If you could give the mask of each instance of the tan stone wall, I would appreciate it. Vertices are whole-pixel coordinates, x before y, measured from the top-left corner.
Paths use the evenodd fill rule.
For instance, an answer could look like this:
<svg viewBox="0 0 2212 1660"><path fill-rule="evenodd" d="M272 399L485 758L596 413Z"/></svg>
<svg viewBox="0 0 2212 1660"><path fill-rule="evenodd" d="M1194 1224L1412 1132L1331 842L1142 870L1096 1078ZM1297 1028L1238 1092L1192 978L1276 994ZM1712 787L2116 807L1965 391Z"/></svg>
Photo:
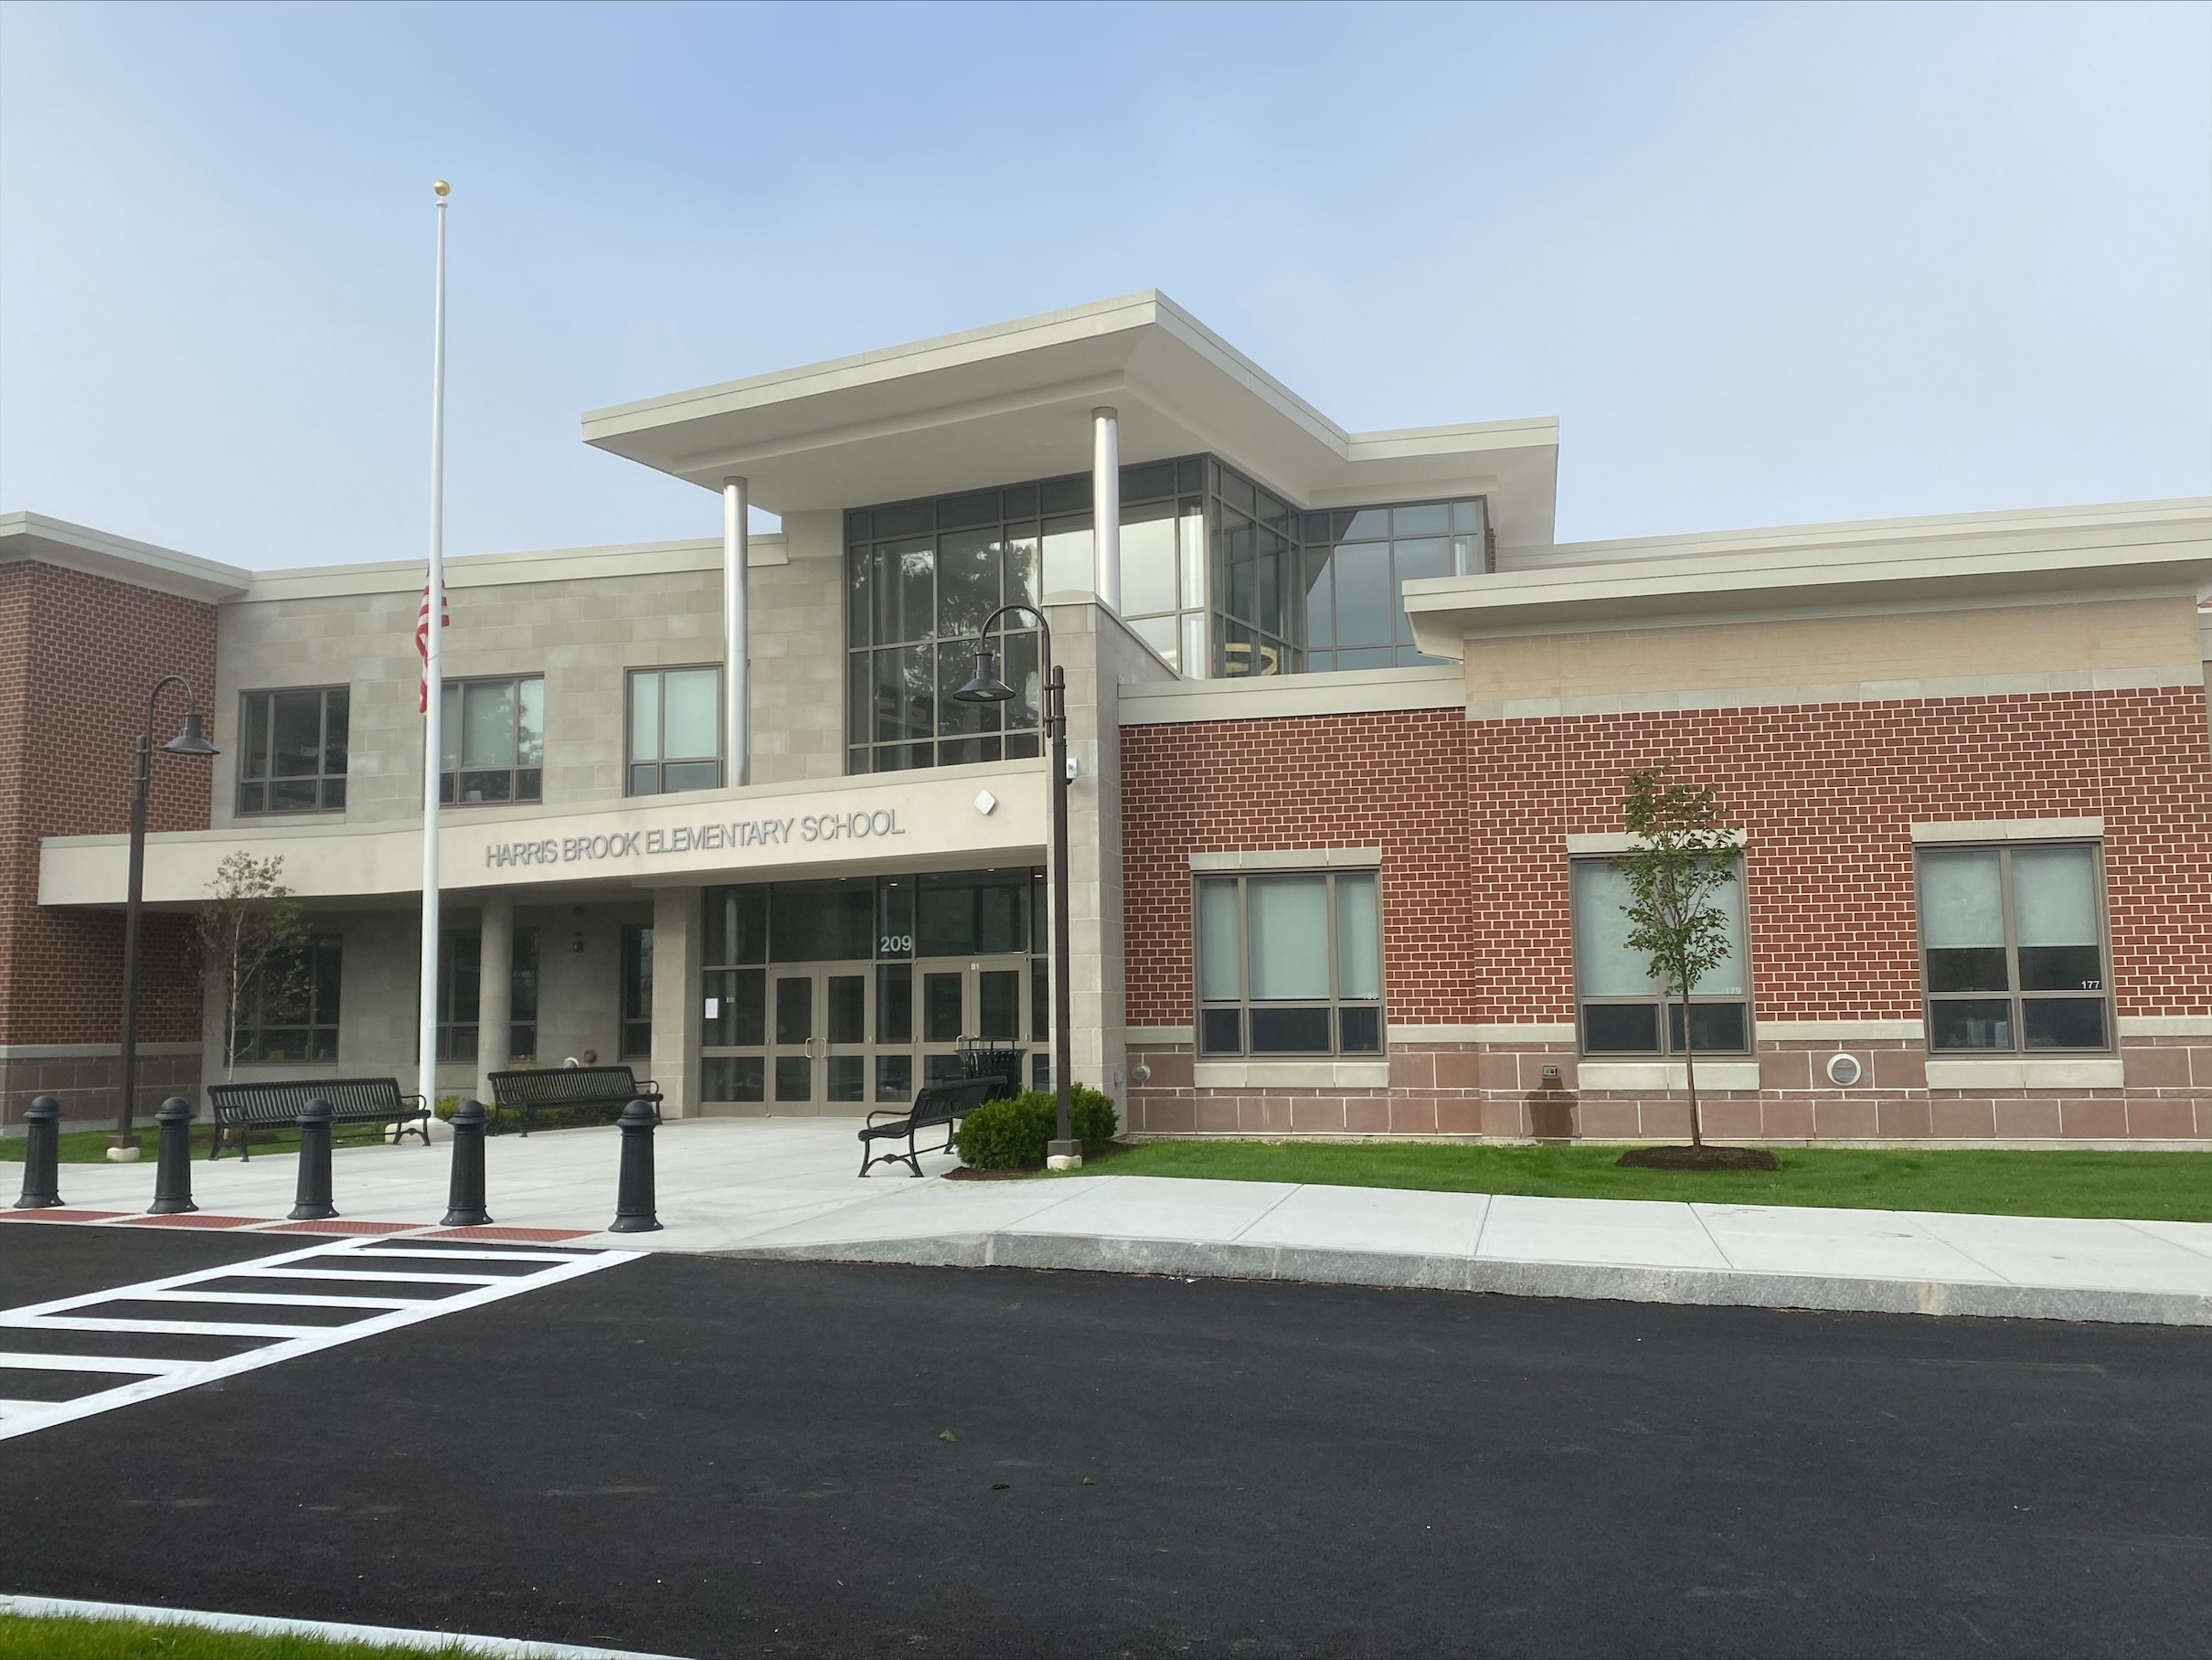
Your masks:
<svg viewBox="0 0 2212 1660"><path fill-rule="evenodd" d="M1970 613L1946 611L1742 622L1470 640L1466 647L1467 697L1471 706L1512 700L1620 697L1702 689L1805 687L2186 665L2201 663L2196 610L2186 598L2140 598L2084 604L1978 608ZM1918 692L1891 688L1888 696L1916 696Z"/></svg>
<svg viewBox="0 0 2212 1660"><path fill-rule="evenodd" d="M546 679L545 803L549 806L617 802L623 794L625 678L632 668L716 664L723 659L719 563L706 569L662 569L554 580L452 587L444 650L448 678L539 674ZM215 761L213 825L233 826L239 697L242 691L343 685L351 689L346 823L410 819L420 813L421 719L417 705L420 665L412 638L420 595L411 591L240 601L221 608L219 676L212 718L226 752ZM785 537L764 538L750 573L754 783L842 775L842 607L835 515L799 516ZM316 814L243 821L299 823Z"/></svg>

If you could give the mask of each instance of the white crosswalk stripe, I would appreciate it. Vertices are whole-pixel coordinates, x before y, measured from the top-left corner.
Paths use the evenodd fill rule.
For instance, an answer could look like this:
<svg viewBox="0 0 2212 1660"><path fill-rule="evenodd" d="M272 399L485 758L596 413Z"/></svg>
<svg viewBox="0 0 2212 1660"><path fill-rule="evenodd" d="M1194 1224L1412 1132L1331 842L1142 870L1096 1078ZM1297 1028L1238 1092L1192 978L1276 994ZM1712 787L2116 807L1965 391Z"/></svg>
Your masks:
<svg viewBox="0 0 2212 1660"><path fill-rule="evenodd" d="M374 1240L348 1240L0 1312L0 1389L7 1373L78 1373L131 1379L61 1401L0 1397L0 1441L24 1435L539 1289L636 1259L635 1251L505 1250L389 1246ZM207 1360L32 1351L22 1347L16 1333L108 1333L165 1337L198 1335L265 1340L242 1353ZM359 1317L327 1325L194 1318L197 1308L211 1304L246 1312L253 1308L356 1310ZM312 1293L247 1285L214 1291L208 1286L230 1281L280 1282L289 1279L359 1283L361 1294ZM98 1311L110 1304L174 1306L175 1316L154 1318L102 1314ZM431 1270L429 1261L526 1265L526 1272ZM443 1289L444 1295L376 1296L371 1289L378 1284Z"/></svg>

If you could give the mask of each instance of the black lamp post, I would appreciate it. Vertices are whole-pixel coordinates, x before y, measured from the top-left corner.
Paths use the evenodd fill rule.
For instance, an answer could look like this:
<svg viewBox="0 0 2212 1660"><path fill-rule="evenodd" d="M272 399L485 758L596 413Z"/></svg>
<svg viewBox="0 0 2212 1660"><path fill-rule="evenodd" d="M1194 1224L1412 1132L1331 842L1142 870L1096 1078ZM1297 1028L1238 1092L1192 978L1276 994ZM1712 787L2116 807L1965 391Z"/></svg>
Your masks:
<svg viewBox="0 0 2212 1660"><path fill-rule="evenodd" d="M123 961L123 982L121 1039L121 1108L110 1155L133 1158L138 1151L133 1120L137 1066L136 1044L139 951L147 812L155 706L160 694L171 683L185 688L188 708L179 734L161 746L165 752L210 757L218 751L205 737L194 691L182 676L169 675L157 681L148 694L145 728L137 743L132 809Z"/></svg>
<svg viewBox="0 0 2212 1660"><path fill-rule="evenodd" d="M1040 638L1040 665L1045 686L1044 731L1048 740L1052 779L1052 884L1053 1080L1056 1093L1058 1138L1048 1145L1048 1163L1064 1168L1081 1164L1081 1145L1075 1136L1071 1119L1069 860L1068 843L1069 793L1064 674L1053 664L1049 627L1042 612L1033 606L1016 603L1001 606L984 621L974 644L973 676L952 694L955 701L995 705L1012 699L1016 694L998 675L999 648L992 644L991 632L1010 612L1024 612L1035 619Z"/></svg>

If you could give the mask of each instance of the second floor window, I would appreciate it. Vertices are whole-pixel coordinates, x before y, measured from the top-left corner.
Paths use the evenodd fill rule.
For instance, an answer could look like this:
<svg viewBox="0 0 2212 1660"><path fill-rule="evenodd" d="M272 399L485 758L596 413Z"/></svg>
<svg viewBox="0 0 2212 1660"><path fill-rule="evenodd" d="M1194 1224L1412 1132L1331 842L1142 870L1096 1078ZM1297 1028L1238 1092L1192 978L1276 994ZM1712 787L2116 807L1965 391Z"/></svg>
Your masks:
<svg viewBox="0 0 2212 1660"><path fill-rule="evenodd" d="M1584 1055L1680 1055L1693 1038L1696 1053L1749 1053L1751 1044L1742 861L1736 860L1736 878L1715 890L1707 900L1727 917L1728 955L1704 976L1689 999L1687 1034L1682 1003L1650 973L1649 957L1626 944L1634 925L1622 910L1632 896L1627 878L1606 857L1572 860L1572 927L1579 1035Z"/></svg>
<svg viewBox="0 0 2212 1660"><path fill-rule="evenodd" d="M635 670L629 676L630 749L627 794L644 795L718 787L721 782L721 672L717 666Z"/></svg>
<svg viewBox="0 0 2212 1660"><path fill-rule="evenodd" d="M241 698L239 749L238 813L244 814L338 810L346 805L349 697L346 686L248 692Z"/></svg>
<svg viewBox="0 0 2212 1660"><path fill-rule="evenodd" d="M541 801L544 744L544 682L540 676L445 683L442 688L441 802L445 803L474 804Z"/></svg>

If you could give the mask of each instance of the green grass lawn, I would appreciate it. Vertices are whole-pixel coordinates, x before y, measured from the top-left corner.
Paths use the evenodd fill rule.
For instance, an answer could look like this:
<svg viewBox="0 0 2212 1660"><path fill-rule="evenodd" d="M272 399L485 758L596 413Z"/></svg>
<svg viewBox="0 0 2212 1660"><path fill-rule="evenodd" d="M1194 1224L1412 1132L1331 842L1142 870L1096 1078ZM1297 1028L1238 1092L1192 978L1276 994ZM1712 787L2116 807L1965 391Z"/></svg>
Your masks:
<svg viewBox="0 0 2212 1660"><path fill-rule="evenodd" d="M0 1615L0 1660L388 1660L403 1655L412 1660L462 1660L467 1651L454 1645L432 1651L292 1635L261 1635L184 1626L69 1617L31 1618Z"/></svg>
<svg viewBox="0 0 2212 1660"><path fill-rule="evenodd" d="M1968 1150L1774 1149L1781 1168L1775 1172L1675 1172L1618 1168L1618 1145L1513 1146L1173 1140L1123 1146L1089 1163L1089 1173L1302 1183L1536 1196L1648 1199L2212 1222L2212 1149L2200 1153Z"/></svg>
<svg viewBox="0 0 2212 1660"><path fill-rule="evenodd" d="M108 1130L64 1132L59 1138L58 1160L65 1165L103 1163L113 1134ZM299 1142L296 1130L254 1131L250 1147L254 1157L296 1154ZM379 1125L356 1123L334 1126L333 1144L339 1147L367 1144L384 1140ZM144 1162L152 1164L157 1149L157 1132L152 1124L140 1124L135 1132ZM0 1162L20 1162L26 1157L27 1137L13 1135L0 1140ZM193 1127L194 1158L205 1161L214 1131L210 1124L197 1123ZM226 1142L223 1157L226 1163L238 1156L236 1139ZM420 1150L420 1144L411 1134L403 1144Z"/></svg>

